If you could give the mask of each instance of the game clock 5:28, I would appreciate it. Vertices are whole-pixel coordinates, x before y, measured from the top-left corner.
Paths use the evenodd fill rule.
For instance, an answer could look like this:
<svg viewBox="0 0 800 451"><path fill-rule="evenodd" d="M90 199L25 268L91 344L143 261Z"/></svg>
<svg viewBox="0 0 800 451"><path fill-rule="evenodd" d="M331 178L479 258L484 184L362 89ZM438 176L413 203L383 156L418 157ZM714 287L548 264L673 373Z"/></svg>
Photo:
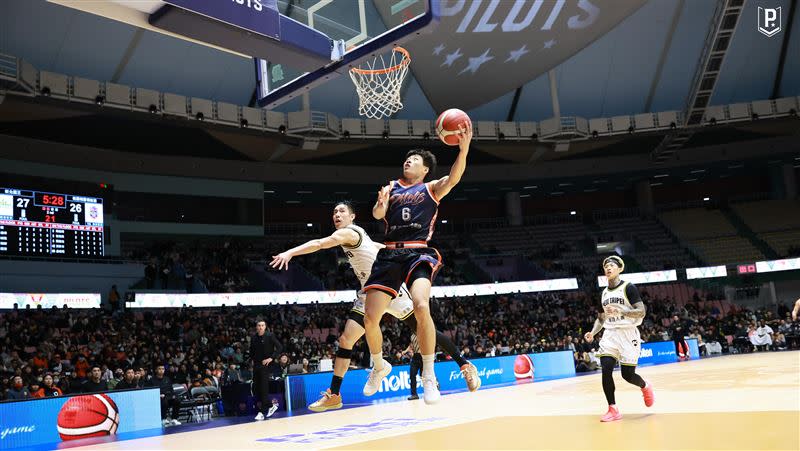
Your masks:
<svg viewBox="0 0 800 451"><path fill-rule="evenodd" d="M36 193L38 198L36 203L42 205L60 207L65 207L65 196L61 195L57 195Z"/></svg>

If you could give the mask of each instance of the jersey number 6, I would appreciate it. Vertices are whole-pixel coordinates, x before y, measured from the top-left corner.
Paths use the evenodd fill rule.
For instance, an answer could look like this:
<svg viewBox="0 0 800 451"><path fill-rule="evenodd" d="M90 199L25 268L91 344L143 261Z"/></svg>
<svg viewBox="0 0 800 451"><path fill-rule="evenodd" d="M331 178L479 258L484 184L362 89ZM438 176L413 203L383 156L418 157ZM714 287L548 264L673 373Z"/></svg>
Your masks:
<svg viewBox="0 0 800 451"><path fill-rule="evenodd" d="M402 220L408 222L411 218L411 214L410 209L409 207L403 207L401 211Z"/></svg>

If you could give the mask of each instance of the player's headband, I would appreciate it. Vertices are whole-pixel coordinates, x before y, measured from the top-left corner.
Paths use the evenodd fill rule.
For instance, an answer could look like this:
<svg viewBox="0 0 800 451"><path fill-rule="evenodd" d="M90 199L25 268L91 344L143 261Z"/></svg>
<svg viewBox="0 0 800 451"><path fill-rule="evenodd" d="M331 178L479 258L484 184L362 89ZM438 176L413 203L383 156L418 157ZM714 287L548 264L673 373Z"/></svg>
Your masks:
<svg viewBox="0 0 800 451"><path fill-rule="evenodd" d="M617 256L609 256L603 260L603 262L602 266L605 267L608 262L613 263L617 265L620 269L622 271L624 271L625 266L623 261L621 257Z"/></svg>

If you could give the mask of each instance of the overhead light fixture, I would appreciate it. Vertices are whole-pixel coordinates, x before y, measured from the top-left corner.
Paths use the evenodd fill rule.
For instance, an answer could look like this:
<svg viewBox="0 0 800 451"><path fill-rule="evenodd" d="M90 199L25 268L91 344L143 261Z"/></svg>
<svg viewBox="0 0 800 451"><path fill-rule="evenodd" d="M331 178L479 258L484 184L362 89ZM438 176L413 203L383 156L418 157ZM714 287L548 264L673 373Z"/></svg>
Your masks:
<svg viewBox="0 0 800 451"><path fill-rule="evenodd" d="M298 200L288 200L284 202L287 204L298 204L301 202Z"/></svg>
<svg viewBox="0 0 800 451"><path fill-rule="evenodd" d="M575 215L578 213L575 211L570 211L570 215Z"/></svg>
<svg viewBox="0 0 800 451"><path fill-rule="evenodd" d="M662 178L667 177L670 175L668 174L658 174L653 177L655 178Z"/></svg>
<svg viewBox="0 0 800 451"><path fill-rule="evenodd" d="M444 219L442 220L441 221L442 224L447 224L448 222L448 220Z"/></svg>
<svg viewBox="0 0 800 451"><path fill-rule="evenodd" d="M539 187L536 185L531 185L527 186L524 186L524 189L536 189Z"/></svg>
<svg viewBox="0 0 800 451"><path fill-rule="evenodd" d="M241 119L240 124L241 128L248 128L249 124L247 120L245 119Z"/></svg>
<svg viewBox="0 0 800 451"><path fill-rule="evenodd" d="M682 181L687 182L691 182L699 180L696 178L688 178L690 179L685 179Z"/></svg>
<svg viewBox="0 0 800 451"><path fill-rule="evenodd" d="M518 197L523 198L528 198L532 196L529 194L522 194Z"/></svg>
<svg viewBox="0 0 800 451"><path fill-rule="evenodd" d="M312 194L312 191L304 190L299 190L295 192L298 194Z"/></svg>
<svg viewBox="0 0 800 451"><path fill-rule="evenodd" d="M98 95L95 97L95 102L97 106L101 106L104 104L105 100L104 96Z"/></svg>
<svg viewBox="0 0 800 451"><path fill-rule="evenodd" d="M284 125L280 125L278 128L278 132L281 134L286 134L287 130L286 126Z"/></svg>
<svg viewBox="0 0 800 451"><path fill-rule="evenodd" d="M157 105L151 104L148 109L148 111L152 114L156 114L158 111Z"/></svg>
<svg viewBox="0 0 800 451"><path fill-rule="evenodd" d="M204 121L204 113L201 112L197 112L195 116L196 120L200 121Z"/></svg>
<svg viewBox="0 0 800 451"><path fill-rule="evenodd" d="M650 186L652 187L664 185L663 184L662 182L654 182L656 183L651 183Z"/></svg>
<svg viewBox="0 0 800 451"><path fill-rule="evenodd" d="M390 139L389 138L389 132L387 131L383 131L382 134L382 138L386 140Z"/></svg>
<svg viewBox="0 0 800 451"><path fill-rule="evenodd" d="M565 193L561 191L560 191L556 191L549 193L552 195L561 195Z"/></svg>
<svg viewBox="0 0 800 451"><path fill-rule="evenodd" d="M705 197L704 196L703 201L707 202L710 201L710 197Z"/></svg>
<svg viewBox="0 0 800 451"><path fill-rule="evenodd" d="M697 170L693 170L689 173L694 174L704 173L707 171L704 169L699 169Z"/></svg>
<svg viewBox="0 0 800 451"><path fill-rule="evenodd" d="M273 194L276 192L273 190L264 190L264 193Z"/></svg>
<svg viewBox="0 0 800 451"><path fill-rule="evenodd" d="M313 224L312 223L308 223L305 225L309 228L313 227Z"/></svg>

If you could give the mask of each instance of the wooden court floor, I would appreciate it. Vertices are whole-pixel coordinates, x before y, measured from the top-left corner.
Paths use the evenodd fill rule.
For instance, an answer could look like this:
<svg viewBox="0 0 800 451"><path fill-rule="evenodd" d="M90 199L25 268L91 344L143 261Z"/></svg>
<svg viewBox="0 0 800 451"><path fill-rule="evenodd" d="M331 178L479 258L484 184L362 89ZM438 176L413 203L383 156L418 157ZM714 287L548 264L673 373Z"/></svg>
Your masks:
<svg viewBox="0 0 800 451"><path fill-rule="evenodd" d="M213 449L273 450L342 449L462 449L477 450L500 449L661 449L800 450L800 352L779 352L731 356L643 368L638 371L655 386L656 399L654 407L645 408L639 390L623 381L619 372L615 373L617 403L624 416L622 421L600 424L599 417L606 408L598 374L589 376L455 394L443 397L439 404L427 407L422 401L389 403L322 413L90 446L84 449L190 450Z"/></svg>

